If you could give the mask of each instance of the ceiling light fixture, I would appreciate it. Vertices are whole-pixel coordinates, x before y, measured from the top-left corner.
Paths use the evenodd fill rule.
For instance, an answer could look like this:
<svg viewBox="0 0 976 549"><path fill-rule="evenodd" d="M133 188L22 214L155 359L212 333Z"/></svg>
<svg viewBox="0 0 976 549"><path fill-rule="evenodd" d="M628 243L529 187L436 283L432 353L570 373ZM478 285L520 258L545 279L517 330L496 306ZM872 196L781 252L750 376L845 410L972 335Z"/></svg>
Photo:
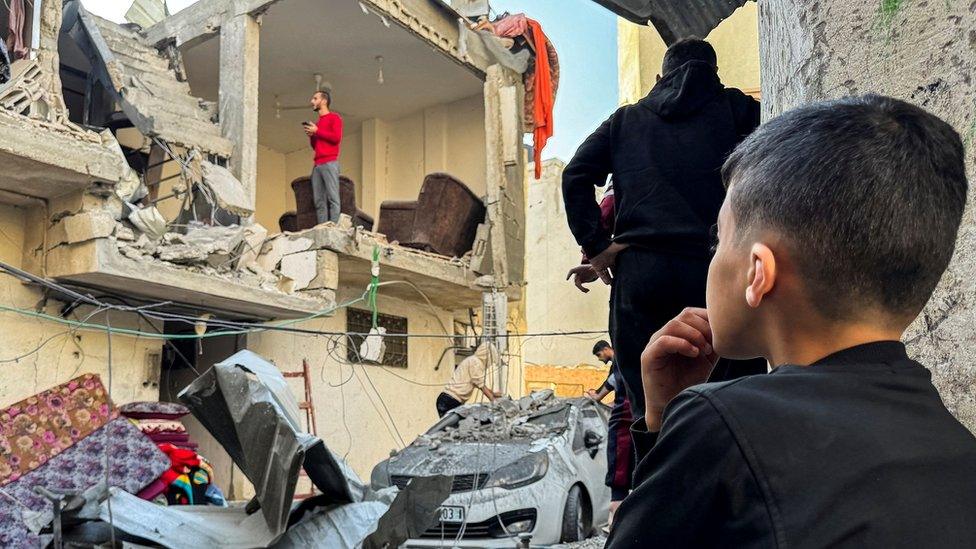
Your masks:
<svg viewBox="0 0 976 549"><path fill-rule="evenodd" d="M381 85L384 84L384 80L383 63L384 59L382 55L377 55L375 58L379 66L378 71L377 83Z"/></svg>

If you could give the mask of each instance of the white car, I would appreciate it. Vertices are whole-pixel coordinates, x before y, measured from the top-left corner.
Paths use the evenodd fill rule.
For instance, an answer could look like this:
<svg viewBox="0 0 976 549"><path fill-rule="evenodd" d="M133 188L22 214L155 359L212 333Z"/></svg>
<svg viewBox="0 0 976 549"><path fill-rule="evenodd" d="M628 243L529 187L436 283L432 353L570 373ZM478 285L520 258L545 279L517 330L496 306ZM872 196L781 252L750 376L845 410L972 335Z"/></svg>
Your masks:
<svg viewBox="0 0 976 549"><path fill-rule="evenodd" d="M439 521L417 539L409 540L404 547L515 547L518 540L535 546L582 540L608 519L610 491L605 485L608 408L587 398L561 399L553 397L551 391L536 392L517 401L502 399L491 405L481 404L463 406L452 411L405 449L378 464L372 472L371 483L376 490L393 485L403 488L415 476L454 475L452 492L439 510Z"/></svg>

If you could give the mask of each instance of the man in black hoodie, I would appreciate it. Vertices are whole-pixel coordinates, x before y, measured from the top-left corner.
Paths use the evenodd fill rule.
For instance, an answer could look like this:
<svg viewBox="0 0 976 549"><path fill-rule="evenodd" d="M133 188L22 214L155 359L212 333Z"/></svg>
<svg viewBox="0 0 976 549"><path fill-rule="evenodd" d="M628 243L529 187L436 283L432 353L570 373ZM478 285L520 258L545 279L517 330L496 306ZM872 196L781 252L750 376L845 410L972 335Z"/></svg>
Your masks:
<svg viewBox="0 0 976 549"><path fill-rule="evenodd" d="M687 39L674 43L665 53L661 78L647 96L635 104L620 108L584 141L563 173L563 192L570 228L602 280L609 285L612 277L610 330L617 359L637 416L644 412L639 357L652 334L687 306L704 306L706 277L709 259L709 238L725 194L719 170L730 151L759 125L759 103L736 88L725 88L718 77L716 55L711 45L701 39ZM600 226L600 209L594 201L594 186L604 186L608 175L613 174L616 199L616 223L610 232ZM727 379L741 374L766 372L764 361L739 364L721 363L713 380Z"/></svg>

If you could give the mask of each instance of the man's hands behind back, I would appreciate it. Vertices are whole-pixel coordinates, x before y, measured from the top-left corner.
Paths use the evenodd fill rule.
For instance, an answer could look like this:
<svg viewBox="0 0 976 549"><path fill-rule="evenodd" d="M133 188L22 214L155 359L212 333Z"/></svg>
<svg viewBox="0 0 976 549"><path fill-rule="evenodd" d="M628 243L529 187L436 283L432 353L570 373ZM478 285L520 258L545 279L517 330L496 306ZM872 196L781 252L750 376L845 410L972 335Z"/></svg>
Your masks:
<svg viewBox="0 0 976 549"><path fill-rule="evenodd" d="M660 430L664 408L678 393L691 386L705 382L718 359L711 344L712 336L706 308L687 308L650 337L650 341L641 355L641 369L646 408L645 420L649 431L656 432Z"/></svg>

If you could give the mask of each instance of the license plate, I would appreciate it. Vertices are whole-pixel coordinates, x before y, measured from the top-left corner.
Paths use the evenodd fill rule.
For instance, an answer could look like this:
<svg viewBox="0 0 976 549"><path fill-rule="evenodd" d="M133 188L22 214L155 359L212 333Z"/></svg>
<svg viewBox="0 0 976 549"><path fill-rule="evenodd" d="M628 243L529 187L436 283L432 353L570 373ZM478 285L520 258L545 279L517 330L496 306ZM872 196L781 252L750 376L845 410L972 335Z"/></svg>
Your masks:
<svg viewBox="0 0 976 549"><path fill-rule="evenodd" d="M443 506L439 508L440 522L447 523L459 523L464 521L464 514L465 510L464 507L458 506Z"/></svg>

